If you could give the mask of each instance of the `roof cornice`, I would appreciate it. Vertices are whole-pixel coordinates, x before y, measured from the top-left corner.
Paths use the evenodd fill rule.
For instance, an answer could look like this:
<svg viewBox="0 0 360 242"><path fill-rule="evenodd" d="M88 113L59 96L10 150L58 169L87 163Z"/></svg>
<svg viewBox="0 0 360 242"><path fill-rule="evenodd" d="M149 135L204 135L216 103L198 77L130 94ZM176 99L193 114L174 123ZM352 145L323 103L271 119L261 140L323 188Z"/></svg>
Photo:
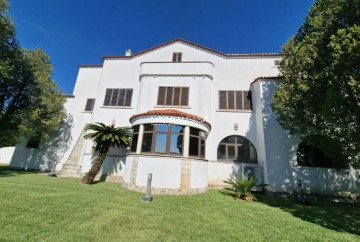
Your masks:
<svg viewBox="0 0 360 242"><path fill-rule="evenodd" d="M176 38L176 39L169 41L153 47L141 51L136 53L129 56L124 55L120 56L103 56L102 59L103 62L106 59L131 59L133 58L147 53L158 49L175 43L179 42L198 48L209 52L220 56L228 58L245 57L279 57L283 56L278 53L258 53L236 54L227 54L207 47L187 40L180 38Z"/></svg>

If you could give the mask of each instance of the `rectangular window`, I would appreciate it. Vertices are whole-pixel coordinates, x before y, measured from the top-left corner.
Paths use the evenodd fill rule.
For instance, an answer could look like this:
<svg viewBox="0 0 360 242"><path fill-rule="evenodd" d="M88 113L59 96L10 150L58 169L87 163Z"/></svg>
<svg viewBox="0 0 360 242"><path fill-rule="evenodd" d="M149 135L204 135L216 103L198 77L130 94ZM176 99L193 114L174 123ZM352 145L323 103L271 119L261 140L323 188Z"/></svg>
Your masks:
<svg viewBox="0 0 360 242"><path fill-rule="evenodd" d="M172 58L172 62L181 62L182 60L182 53L180 52L174 52Z"/></svg>
<svg viewBox="0 0 360 242"><path fill-rule="evenodd" d="M87 100L84 111L93 111L94 103L95 103L95 99L87 99Z"/></svg>
<svg viewBox="0 0 360 242"><path fill-rule="evenodd" d="M189 87L159 87L158 92L158 94L157 105L172 106L188 106L189 91Z"/></svg>
<svg viewBox="0 0 360 242"><path fill-rule="evenodd" d="M130 107L131 105L132 96L133 92L133 89L106 89L106 92L103 106L111 106Z"/></svg>
<svg viewBox="0 0 360 242"><path fill-rule="evenodd" d="M219 91L219 109L224 110L252 110L251 91L250 91L249 91L227 90L229 91Z"/></svg>
<svg viewBox="0 0 360 242"><path fill-rule="evenodd" d="M37 134L37 135L30 137L30 138L27 143L26 147L29 148L39 148L40 143L41 139L41 134Z"/></svg>

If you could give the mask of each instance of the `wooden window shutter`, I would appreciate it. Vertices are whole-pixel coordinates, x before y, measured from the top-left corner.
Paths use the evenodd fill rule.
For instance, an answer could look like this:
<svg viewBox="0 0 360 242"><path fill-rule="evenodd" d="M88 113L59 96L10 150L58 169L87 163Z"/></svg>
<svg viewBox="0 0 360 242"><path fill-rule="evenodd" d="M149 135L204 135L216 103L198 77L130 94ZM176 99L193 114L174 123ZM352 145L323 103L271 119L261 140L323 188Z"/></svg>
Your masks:
<svg viewBox="0 0 360 242"><path fill-rule="evenodd" d="M177 62L181 62L182 60L182 53L180 52L178 53L177 54Z"/></svg>
<svg viewBox="0 0 360 242"><path fill-rule="evenodd" d="M168 105L172 105L173 95L173 87L167 87L166 97L166 101L165 104Z"/></svg>
<svg viewBox="0 0 360 242"><path fill-rule="evenodd" d="M159 87L158 94L158 96L157 105L165 105L165 97L166 87Z"/></svg>
<svg viewBox="0 0 360 242"><path fill-rule="evenodd" d="M181 101L180 105L184 106L188 106L189 90L189 88L187 87L182 87L181 90Z"/></svg>
<svg viewBox="0 0 360 242"><path fill-rule="evenodd" d="M124 106L126 91L126 89L119 89L119 93L118 98L116 105L117 106Z"/></svg>
<svg viewBox="0 0 360 242"><path fill-rule="evenodd" d="M106 106L109 106L110 104L110 102L112 94L113 89L106 89L105 99L104 100L104 104L102 105Z"/></svg>
<svg viewBox="0 0 360 242"><path fill-rule="evenodd" d="M173 105L178 106L180 105L180 96L181 88L179 87L175 87L174 90L174 92Z"/></svg>
<svg viewBox="0 0 360 242"><path fill-rule="evenodd" d="M228 97L228 109L235 109L235 91L227 91Z"/></svg>
<svg viewBox="0 0 360 242"><path fill-rule="evenodd" d="M251 91L243 91L244 108L244 110L252 110L252 98Z"/></svg>
<svg viewBox="0 0 360 242"><path fill-rule="evenodd" d="M177 53L173 53L172 60L172 62L176 62L177 58Z"/></svg>
<svg viewBox="0 0 360 242"><path fill-rule="evenodd" d="M126 89L126 93L124 106L131 106L132 95L133 91L132 89Z"/></svg>
<svg viewBox="0 0 360 242"><path fill-rule="evenodd" d="M219 91L219 109L227 109L227 94L226 96L227 92L225 91Z"/></svg>
<svg viewBox="0 0 360 242"><path fill-rule="evenodd" d="M85 110L83 111L93 111L94 103L95 103L95 99L87 99L86 105L85 106Z"/></svg>
<svg viewBox="0 0 360 242"><path fill-rule="evenodd" d="M236 91L236 108L234 109L238 110L242 110L243 108L243 104L242 91Z"/></svg>

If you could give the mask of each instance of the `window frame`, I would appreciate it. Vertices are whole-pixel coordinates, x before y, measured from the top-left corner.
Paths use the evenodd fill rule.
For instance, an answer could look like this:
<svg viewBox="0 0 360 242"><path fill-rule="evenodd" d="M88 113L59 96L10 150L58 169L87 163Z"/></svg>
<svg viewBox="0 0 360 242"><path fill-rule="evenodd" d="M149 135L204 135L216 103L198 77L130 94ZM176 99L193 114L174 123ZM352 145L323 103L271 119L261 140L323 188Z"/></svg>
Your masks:
<svg viewBox="0 0 360 242"><path fill-rule="evenodd" d="M231 135L226 137L220 141L217 147L217 160L224 161L231 161L236 163L257 164L258 164L258 160L256 148L255 147L250 140L247 139L247 138L240 135ZM249 157L248 161L239 161L239 148L243 146L246 144L249 150ZM219 147L224 145L225 149L225 159L219 159ZM228 148L229 147L234 147L234 159L229 159ZM252 147L255 153L255 157L254 161L251 161L250 156L250 152L251 147ZM234 142L223 142L224 140L230 138L234 138ZM241 142L241 139L247 142L247 144L243 142ZM238 140L239 138L240 140L239 142Z"/></svg>
<svg viewBox="0 0 360 242"><path fill-rule="evenodd" d="M251 90L219 90L218 93L218 109L221 111L251 111L253 110L252 99L252 94ZM230 103L228 102L231 101Z"/></svg>
<svg viewBox="0 0 360 242"><path fill-rule="evenodd" d="M196 157L205 158L206 146L205 142L206 138L206 136L205 132L199 129L191 127L188 128L190 128L189 135L189 157ZM190 140L191 138L195 138L197 139L197 143L198 147L197 146L198 154L196 155L191 155L190 152ZM191 133L192 130L195 130L199 133L196 135ZM203 132L203 136L201 135ZM202 142L203 140L203 144L202 146Z"/></svg>
<svg viewBox="0 0 360 242"><path fill-rule="evenodd" d="M156 105L159 106L169 106L184 107L188 107L189 103L190 89L188 86L159 86L158 88L158 92ZM171 104L168 103L168 97L169 93L171 96ZM177 96L176 89L180 89L178 94L178 100L175 100L176 96ZM163 95L161 90L165 90ZM183 98L185 99L187 100L183 100Z"/></svg>
<svg viewBox="0 0 360 242"><path fill-rule="evenodd" d="M86 100L85 109L84 107L84 112L92 112L94 107L95 102L95 98L89 98Z"/></svg>
<svg viewBox="0 0 360 242"><path fill-rule="evenodd" d="M172 62L182 62L182 52L173 52L172 57Z"/></svg>
<svg viewBox="0 0 360 242"><path fill-rule="evenodd" d="M133 94L133 89L131 88L106 88L104 100L103 105L105 107L131 107ZM114 96L117 96L115 101ZM118 93L114 95L114 92L116 92ZM107 92L111 92L111 94L110 94ZM109 94L110 96L110 97L108 96ZM131 96L130 97L130 98L127 97Z"/></svg>

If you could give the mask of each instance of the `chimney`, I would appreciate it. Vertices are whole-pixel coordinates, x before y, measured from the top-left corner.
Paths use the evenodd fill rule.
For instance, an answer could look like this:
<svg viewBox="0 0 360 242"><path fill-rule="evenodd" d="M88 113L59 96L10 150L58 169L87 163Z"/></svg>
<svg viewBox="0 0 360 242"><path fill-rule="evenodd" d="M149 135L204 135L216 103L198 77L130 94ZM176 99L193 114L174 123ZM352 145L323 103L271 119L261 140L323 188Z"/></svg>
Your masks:
<svg viewBox="0 0 360 242"><path fill-rule="evenodd" d="M131 56L132 54L132 53L131 49L127 49L129 50L126 50L125 56Z"/></svg>

